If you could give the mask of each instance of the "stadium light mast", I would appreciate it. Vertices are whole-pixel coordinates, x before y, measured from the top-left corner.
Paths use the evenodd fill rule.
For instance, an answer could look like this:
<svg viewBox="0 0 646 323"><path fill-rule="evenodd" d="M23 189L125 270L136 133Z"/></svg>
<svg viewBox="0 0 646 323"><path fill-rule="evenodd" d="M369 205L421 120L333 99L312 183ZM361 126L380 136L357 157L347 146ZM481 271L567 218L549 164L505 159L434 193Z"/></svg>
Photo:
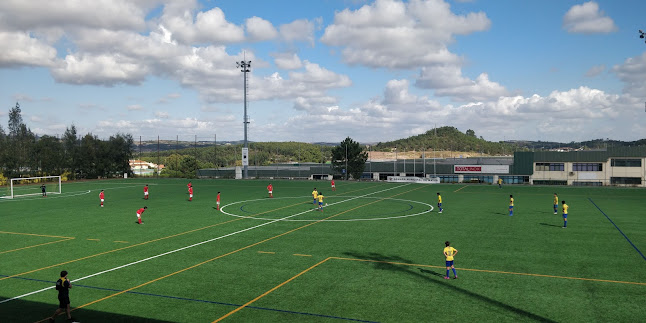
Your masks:
<svg viewBox="0 0 646 323"><path fill-rule="evenodd" d="M248 151L247 128L249 122L247 114L247 73L250 72L250 63L252 62L243 60L235 63L237 68L241 68L241 72L244 73L244 114L243 118L244 130L244 145L242 151L243 179L248 179Z"/></svg>

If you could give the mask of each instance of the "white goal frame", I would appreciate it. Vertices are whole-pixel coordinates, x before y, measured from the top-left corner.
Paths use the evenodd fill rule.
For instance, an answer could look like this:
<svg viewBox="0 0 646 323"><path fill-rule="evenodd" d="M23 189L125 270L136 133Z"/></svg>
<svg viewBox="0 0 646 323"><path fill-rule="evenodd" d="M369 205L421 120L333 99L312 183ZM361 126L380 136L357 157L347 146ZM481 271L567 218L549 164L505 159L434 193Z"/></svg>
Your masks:
<svg viewBox="0 0 646 323"><path fill-rule="evenodd" d="M62 185L61 176L44 176L40 177L18 178L12 178L10 181L10 189L11 195L6 197L12 198L12 199L17 196L21 196L38 195L42 193L40 192L36 193L20 194L14 194L14 186L13 182L16 181L33 180L40 179L57 178L58 180L58 191L47 191L47 193L54 194L61 194L61 189ZM41 182L37 182L36 184L40 183Z"/></svg>

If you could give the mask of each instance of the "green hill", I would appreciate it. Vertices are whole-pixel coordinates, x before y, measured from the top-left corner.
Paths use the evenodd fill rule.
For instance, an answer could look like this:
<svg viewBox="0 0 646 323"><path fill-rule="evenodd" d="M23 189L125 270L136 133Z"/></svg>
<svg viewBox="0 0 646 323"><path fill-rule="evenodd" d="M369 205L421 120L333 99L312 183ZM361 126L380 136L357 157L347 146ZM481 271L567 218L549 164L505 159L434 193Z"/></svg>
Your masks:
<svg viewBox="0 0 646 323"><path fill-rule="evenodd" d="M425 149L458 151L471 152L479 152L490 155L496 155L509 154L520 148L513 144L502 142L491 142L486 140L482 137L478 138L473 130L468 130L464 134L454 127L447 126L429 130L422 134L406 138L388 142L381 142L375 145L373 150L380 151L389 151L394 148L402 151L421 150Z"/></svg>

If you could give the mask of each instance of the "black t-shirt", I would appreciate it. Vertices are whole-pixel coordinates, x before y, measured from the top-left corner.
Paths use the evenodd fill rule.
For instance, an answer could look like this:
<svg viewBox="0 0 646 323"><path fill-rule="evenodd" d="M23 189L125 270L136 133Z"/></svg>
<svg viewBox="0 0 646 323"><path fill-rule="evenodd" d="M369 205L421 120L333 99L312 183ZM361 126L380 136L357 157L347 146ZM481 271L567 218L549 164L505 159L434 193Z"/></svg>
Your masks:
<svg viewBox="0 0 646 323"><path fill-rule="evenodd" d="M43 185L41 187L42 192L45 192L46 191L46 187L47 186Z"/></svg>
<svg viewBox="0 0 646 323"><path fill-rule="evenodd" d="M59 298L62 297L68 297L69 295L70 282L66 279L65 278L64 282L62 278L56 282L56 290L58 290L59 294Z"/></svg>

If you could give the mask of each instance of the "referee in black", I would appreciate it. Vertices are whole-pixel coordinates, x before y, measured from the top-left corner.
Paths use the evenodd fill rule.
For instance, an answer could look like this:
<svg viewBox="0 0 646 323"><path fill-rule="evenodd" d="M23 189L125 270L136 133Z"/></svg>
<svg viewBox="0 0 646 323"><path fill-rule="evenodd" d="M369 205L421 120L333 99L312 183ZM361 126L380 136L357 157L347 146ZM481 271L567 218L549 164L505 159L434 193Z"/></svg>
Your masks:
<svg viewBox="0 0 646 323"><path fill-rule="evenodd" d="M68 320L73 321L71 314L69 294L69 290L72 286L68 278L67 279L68 271L61 271L60 276L56 283L56 290L58 290L58 294L59 306L54 313L49 319L49 322L54 322L56 316L60 314L64 311L66 311Z"/></svg>

